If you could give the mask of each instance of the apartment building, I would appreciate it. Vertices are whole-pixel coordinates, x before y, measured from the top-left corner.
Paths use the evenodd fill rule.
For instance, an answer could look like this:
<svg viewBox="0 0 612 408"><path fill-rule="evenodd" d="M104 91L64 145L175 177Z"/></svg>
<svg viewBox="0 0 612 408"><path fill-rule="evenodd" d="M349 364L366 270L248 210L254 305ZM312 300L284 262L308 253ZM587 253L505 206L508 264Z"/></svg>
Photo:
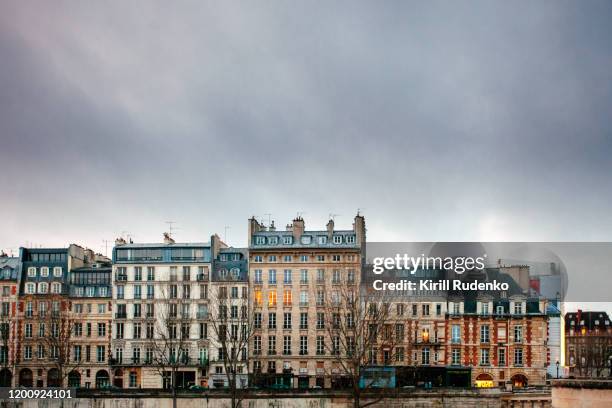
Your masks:
<svg viewBox="0 0 612 408"><path fill-rule="evenodd" d="M90 265L72 269L69 279L69 293L71 316L72 321L71 328L70 348L73 361L78 362L68 375L68 383L70 387L100 388L110 384L110 364L109 359L112 324L112 265L110 259L97 254Z"/></svg>
<svg viewBox="0 0 612 408"><path fill-rule="evenodd" d="M249 309L248 252L246 248L225 248L223 243L213 237L213 241L216 254L211 275L210 289L211 293L210 310L212 318L209 323L208 332L210 340L210 388L229 387L229 380L235 378L237 388L245 388L248 384L248 338L251 334L253 321Z"/></svg>
<svg viewBox="0 0 612 408"><path fill-rule="evenodd" d="M69 274L72 269L89 265L93 260L93 252L72 243L68 248L20 248L19 257L21 272L19 283L19 296L17 313L15 370L17 374L17 385L29 387L65 386L68 372L77 365L71 357L68 349L71 338L69 331L71 327L69 288Z"/></svg>
<svg viewBox="0 0 612 408"><path fill-rule="evenodd" d="M208 317L208 295L212 256L210 243L176 243L168 234L164 234L164 242L147 244L129 243L119 238L113 250L113 286L112 303L114 324L111 343L112 351L111 361L113 382L115 386L127 388L170 388L174 378L175 387L184 388L194 384L206 385L208 381L208 343L206 322Z"/></svg>
<svg viewBox="0 0 612 408"><path fill-rule="evenodd" d="M10 387L14 385L14 378L16 355L17 312L18 288L19 258L15 257L10 257L3 252L0 255L0 290L2 295L0 305L0 387Z"/></svg>
<svg viewBox="0 0 612 408"><path fill-rule="evenodd" d="M608 313L604 311L584 311L579 309L578 312L565 313L565 360L569 370L569 375L581 378L609 378L612 374L612 325Z"/></svg>
<svg viewBox="0 0 612 408"><path fill-rule="evenodd" d="M496 280L509 283L509 290L500 292L453 292L449 293L447 321L446 363L449 368L470 368L471 386L482 387L522 388L535 385L545 385L546 381L548 327L547 314L547 300L540 297L530 297L528 292L518 285L512 277L495 268L489 268L481 279Z"/></svg>
<svg viewBox="0 0 612 408"><path fill-rule="evenodd" d="M327 228L322 230L306 230L304 218L298 216L282 231L276 229L273 222L267 227L252 217L249 221L249 285L252 291L251 306L254 316L254 335L250 345L251 370L258 385L307 388L316 386L330 387L335 368L329 350L330 341L324 327L326 297L336 294L340 285L348 283L358 288L365 256L366 231L364 217L357 214L351 230L337 230L332 219L327 224Z"/></svg>

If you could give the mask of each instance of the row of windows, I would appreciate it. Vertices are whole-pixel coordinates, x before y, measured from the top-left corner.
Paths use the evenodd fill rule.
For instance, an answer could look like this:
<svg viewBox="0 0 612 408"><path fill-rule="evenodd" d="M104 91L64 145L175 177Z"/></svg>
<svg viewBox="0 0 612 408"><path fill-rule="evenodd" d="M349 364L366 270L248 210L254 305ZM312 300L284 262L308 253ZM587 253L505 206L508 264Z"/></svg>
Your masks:
<svg viewBox="0 0 612 408"><path fill-rule="evenodd" d="M342 260L343 256L339 254L334 254L330 256L322 255L315 255L314 259L318 262L325 262L328 257L334 262L339 262ZM305 254L301 254L297 259L301 262L308 262L311 260L311 256ZM266 259L268 263L269 262L278 262L280 258L276 255L268 255ZM264 257L261 255L254 255L253 258L253 262L259 263L264 262ZM282 255L283 262L293 262L294 260L293 255ZM357 259L355 255L344 255L345 261L349 262L353 262Z"/></svg>
<svg viewBox="0 0 612 408"><path fill-rule="evenodd" d="M284 284L293 284L293 271L290 269L284 269L282 276ZM268 284L277 284L277 270L273 269L269 269L266 274ZM300 284L308 284L310 275L308 269L301 269L299 272L299 280ZM336 283L338 284L342 283L342 278L343 272L339 269L334 269L331 275L332 279L332 283ZM264 272L260 269L254 269L254 283L259 284L264 282ZM325 282L326 274L324 269L318 269L316 272L316 281L320 283ZM354 283L356 274L355 269L349 269L346 273L346 279L347 283Z"/></svg>
<svg viewBox="0 0 612 408"><path fill-rule="evenodd" d="M65 262L67 258L65 253L28 253L26 260L33 262Z"/></svg>
<svg viewBox="0 0 612 408"><path fill-rule="evenodd" d="M27 272L27 276L30 277L35 277L37 276L37 272L39 272L41 277L49 277L50 272L50 268L48 267L44 266L39 268L33 267L28 267ZM54 277L62 277L63 275L63 268L59 266L55 266L54 268L53 266L52 272Z"/></svg>
<svg viewBox="0 0 612 408"><path fill-rule="evenodd" d="M294 242L294 238L292 235L278 236L270 236L256 235L254 241L256 245L278 245L281 241L283 245L292 245ZM328 236L324 235L320 235L315 237L311 235L302 235L298 241L303 245L310 245L314 242L320 245L324 245L328 244ZM356 239L354 235L333 235L332 242L337 245L345 243L348 244L354 244Z"/></svg>
<svg viewBox="0 0 612 408"><path fill-rule="evenodd" d="M268 307L276 307L278 299L278 294L276 290L267 291L267 303ZM282 301L284 306L292 306L293 300L293 294L292 290L282 290ZM316 306L325 306L326 291L322 289L318 289L315 293ZM330 300L333 305L339 305L341 302L343 297L339 291L335 290L330 292ZM253 301L255 306L259 307L263 305L263 297L261 289L254 289L254 297ZM300 306L308 306L309 300L309 291L300 291ZM344 299L346 301L350 301L350 299Z"/></svg>
<svg viewBox="0 0 612 408"><path fill-rule="evenodd" d="M49 354L47 355L44 345L38 345L36 349L36 353L35 357L38 359L55 359L59 358L59 353L60 351L58 346L53 346L49 348ZM106 349L104 345L96 346L96 360L99 364L105 362L106 356ZM72 361L81 361L82 357L82 346L77 345L73 347L72 356L71 357ZM30 360L34 357L33 350L33 346L29 345L25 345L23 351L23 360ZM85 346L85 361L89 362L91 359L91 350L90 346Z"/></svg>
<svg viewBox="0 0 612 408"><path fill-rule="evenodd" d="M50 288L50 293L57 294L62 293L62 284L58 282L54 282L50 285L46 282L39 282L37 286L35 283L30 282L26 283L25 290L26 294L34 294L36 293L41 294L45 294L49 293L49 286Z"/></svg>
<svg viewBox="0 0 612 408"><path fill-rule="evenodd" d="M118 248L116 251L116 261L163 261L163 248ZM170 248L170 260L175 261L207 261L210 257L210 250L207 248Z"/></svg>
<svg viewBox="0 0 612 408"><path fill-rule="evenodd" d="M171 281L178 281L180 276L182 281L190 281L194 279L198 281L209 281L209 268L206 266L197 266L197 273L194 275L192 272L196 267L187 266L183 266L179 275L177 266L170 266L168 279ZM136 265L133 269L129 277L134 281L143 281L141 280L154 281L156 278L156 272L155 267L151 266L144 268ZM122 266L116 268L115 275L115 281L128 281L128 270L133 268L124 267Z"/></svg>

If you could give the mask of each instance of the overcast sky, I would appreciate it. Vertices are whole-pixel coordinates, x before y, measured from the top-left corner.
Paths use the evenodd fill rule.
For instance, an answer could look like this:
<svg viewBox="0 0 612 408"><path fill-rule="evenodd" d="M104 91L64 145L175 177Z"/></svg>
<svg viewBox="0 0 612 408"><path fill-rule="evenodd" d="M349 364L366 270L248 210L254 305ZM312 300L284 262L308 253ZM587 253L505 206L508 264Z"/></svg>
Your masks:
<svg viewBox="0 0 612 408"><path fill-rule="evenodd" d="M284 225L301 211L309 228L322 229L330 213L337 214L337 226L349 228L358 208L364 209L370 241L539 240L612 240L612 114L612 3L608 1L456 2L214 2L38 2L4 1L0 5L0 181L2 185L0 247L15 250L21 245L63 246L73 241L103 252L102 242L128 231L137 242L159 241L169 219L175 222L177 241L205 241L215 231L236 246L246 244L247 219L252 215Z"/></svg>

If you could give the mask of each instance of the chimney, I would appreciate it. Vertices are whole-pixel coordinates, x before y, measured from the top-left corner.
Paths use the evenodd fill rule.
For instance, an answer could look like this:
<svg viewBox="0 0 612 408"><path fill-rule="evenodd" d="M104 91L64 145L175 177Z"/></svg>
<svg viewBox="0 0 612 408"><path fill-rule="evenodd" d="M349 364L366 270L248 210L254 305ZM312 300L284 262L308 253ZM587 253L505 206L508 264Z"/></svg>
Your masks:
<svg viewBox="0 0 612 408"><path fill-rule="evenodd" d="M254 234L262 230L263 229L261 224L255 219L255 216L253 216L248 220L249 222L248 227L249 241L251 241Z"/></svg>
<svg viewBox="0 0 612 408"><path fill-rule="evenodd" d="M303 234L305 229L305 225L304 221L302 217L298 216L293 220L292 229L294 239L296 242L300 239Z"/></svg>
<svg viewBox="0 0 612 408"><path fill-rule="evenodd" d="M168 232L164 232L163 234L164 240L164 244L174 244L175 242L175 241L170 235Z"/></svg>
<svg viewBox="0 0 612 408"><path fill-rule="evenodd" d="M115 246L121 246L126 244L125 238L119 237L115 239Z"/></svg>
<svg viewBox="0 0 612 408"><path fill-rule="evenodd" d="M273 221L272 219L271 224L268 229L270 231L276 231L276 229L274 223L274 219Z"/></svg>
<svg viewBox="0 0 612 408"><path fill-rule="evenodd" d="M331 242L333 236L334 226L334 220L330 218L330 219L326 225L328 236L328 240Z"/></svg>

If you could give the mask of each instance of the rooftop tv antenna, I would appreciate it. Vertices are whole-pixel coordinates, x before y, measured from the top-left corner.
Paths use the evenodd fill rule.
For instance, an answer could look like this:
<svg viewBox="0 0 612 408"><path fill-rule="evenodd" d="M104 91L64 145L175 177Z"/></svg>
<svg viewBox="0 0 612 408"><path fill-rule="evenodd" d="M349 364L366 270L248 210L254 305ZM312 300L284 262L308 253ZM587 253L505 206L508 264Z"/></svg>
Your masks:
<svg viewBox="0 0 612 408"><path fill-rule="evenodd" d="M273 214L269 213L265 213L264 216L267 216L268 220L268 224L266 225L270 226L271 224L271 215Z"/></svg>
<svg viewBox="0 0 612 408"><path fill-rule="evenodd" d="M173 228L173 224L174 224L178 223L174 221L167 221L164 223L168 224L168 233L171 238L173 234L173 231L177 230L179 228Z"/></svg>
<svg viewBox="0 0 612 408"><path fill-rule="evenodd" d="M104 255L107 257L108 255L108 244L114 242L110 240L102 240L102 241L105 251Z"/></svg>
<svg viewBox="0 0 612 408"><path fill-rule="evenodd" d="M334 219L338 216L340 216L340 214L339 214L330 213L329 215L329 219L333 220L334 221L336 220Z"/></svg>

